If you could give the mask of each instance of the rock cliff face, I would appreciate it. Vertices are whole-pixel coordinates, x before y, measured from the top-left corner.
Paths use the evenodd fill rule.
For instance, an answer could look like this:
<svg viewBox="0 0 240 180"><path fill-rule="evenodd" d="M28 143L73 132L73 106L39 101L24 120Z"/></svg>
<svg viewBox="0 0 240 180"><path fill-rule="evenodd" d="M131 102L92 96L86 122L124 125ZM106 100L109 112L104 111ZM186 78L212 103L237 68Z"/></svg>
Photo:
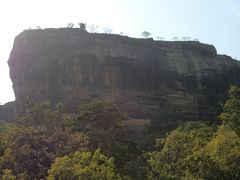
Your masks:
<svg viewBox="0 0 240 180"><path fill-rule="evenodd" d="M3 121L10 121L14 119L11 119L15 117L13 115L14 113L14 102L9 102L3 105L0 105L0 123Z"/></svg>
<svg viewBox="0 0 240 180"><path fill-rule="evenodd" d="M27 96L33 98L36 102L48 100L53 103L64 102L67 112L75 112L78 105L97 99L102 99L113 101L132 118L148 118L158 110L169 110L181 114L184 118L205 119L214 119L216 110L216 105L226 97L226 92L230 84L237 84L240 80L240 63L230 57L221 55L217 55L216 49L210 45L202 44L198 42L177 42L155 41L151 39L136 39L117 35L97 34L91 34L78 29L47 29L43 30L32 30L24 31L16 37L12 51L8 62L10 67L10 73L16 98L15 104L17 112L21 112L21 106L24 100Z"/></svg>

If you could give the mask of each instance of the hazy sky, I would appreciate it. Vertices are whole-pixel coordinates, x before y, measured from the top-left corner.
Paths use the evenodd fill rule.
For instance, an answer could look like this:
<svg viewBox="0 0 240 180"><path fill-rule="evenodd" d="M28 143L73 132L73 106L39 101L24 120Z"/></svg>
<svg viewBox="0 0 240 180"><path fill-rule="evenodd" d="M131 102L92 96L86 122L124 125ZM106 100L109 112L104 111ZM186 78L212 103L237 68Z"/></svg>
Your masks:
<svg viewBox="0 0 240 180"><path fill-rule="evenodd" d="M105 27L111 27L114 33L118 33L122 32L126 35L138 38L143 30L150 31L153 37L159 36L163 37L167 40L171 40L175 36L181 37L185 36L189 36L193 38L198 38L201 42L215 45L219 54L226 54L240 59L240 0L103 0L11 0L2 0L0 3L0 20L1 24L0 33L0 101L2 104L15 99L11 86L13 86L9 77L9 72L7 62L12 47L13 41L15 36L25 29L32 28L39 26L43 28L50 27L61 27L65 26L70 22L77 24L80 22L99 25L99 32Z"/></svg>

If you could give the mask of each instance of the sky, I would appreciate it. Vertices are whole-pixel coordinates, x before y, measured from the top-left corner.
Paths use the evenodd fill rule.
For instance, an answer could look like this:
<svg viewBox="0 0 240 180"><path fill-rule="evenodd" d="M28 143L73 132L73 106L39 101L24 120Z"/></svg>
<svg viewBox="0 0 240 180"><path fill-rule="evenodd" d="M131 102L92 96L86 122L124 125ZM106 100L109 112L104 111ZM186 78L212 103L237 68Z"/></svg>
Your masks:
<svg viewBox="0 0 240 180"><path fill-rule="evenodd" d="M157 37L164 37L165 40L171 40L175 36L182 37L189 36L193 39L199 39L201 43L213 44L216 48L219 54L226 54L238 59L240 59L240 0L40 0L2 0L0 3L0 20L1 24L0 29L0 104L15 100L12 88L12 83L9 77L9 69L7 63L14 39L14 37L25 29L34 28L38 26L42 28L53 28L66 27L70 21L76 25L81 22L89 24L94 24L99 26L98 31L102 32L105 27L110 27L113 33L119 34L121 32L125 35L138 38L144 30L150 32L153 38Z"/></svg>

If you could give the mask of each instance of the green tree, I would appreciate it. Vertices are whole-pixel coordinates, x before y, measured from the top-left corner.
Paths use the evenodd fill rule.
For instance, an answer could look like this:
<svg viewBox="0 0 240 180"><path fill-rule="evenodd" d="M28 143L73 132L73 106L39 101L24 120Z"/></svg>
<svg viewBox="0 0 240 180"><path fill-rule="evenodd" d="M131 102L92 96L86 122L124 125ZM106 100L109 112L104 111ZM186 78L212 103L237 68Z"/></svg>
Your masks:
<svg viewBox="0 0 240 180"><path fill-rule="evenodd" d="M141 180L145 180L147 179L147 175L149 171L150 170L147 162L148 156L147 154L143 152L143 153L138 156L134 158L129 158L128 162L124 164L124 174L128 180L136 180L134 179Z"/></svg>
<svg viewBox="0 0 240 180"><path fill-rule="evenodd" d="M74 155L61 157L56 159L52 165L51 169L49 170L49 174L48 179L51 180L57 179L62 180L68 179L71 180L106 180L119 179L119 177L114 171L114 167L113 158L109 158L104 155L99 151L101 150L97 150L93 153L89 152L76 152L73 154Z"/></svg>
<svg viewBox="0 0 240 180"><path fill-rule="evenodd" d="M5 146L5 135L8 130L14 126L13 124L9 123L0 123L0 158L4 153L4 151L6 147Z"/></svg>
<svg viewBox="0 0 240 180"><path fill-rule="evenodd" d="M17 177L13 175L11 170L7 169L5 169L4 171L3 169L3 174L1 178L3 180L15 180L16 178Z"/></svg>
<svg viewBox="0 0 240 180"><path fill-rule="evenodd" d="M47 124L51 113L51 109L50 104L49 102L43 102L38 104L34 104L32 100L30 99L26 99L24 104L25 108L24 113L22 117L20 117L20 123L22 123L22 124L35 127L41 125L45 125Z"/></svg>
<svg viewBox="0 0 240 180"><path fill-rule="evenodd" d="M217 163L205 152L203 150L205 149L203 148L204 149L199 149L199 151L196 151L191 155L184 159L185 169L185 174L184 178L187 179L196 179L215 180L222 180L227 179L226 175L225 174L221 169Z"/></svg>
<svg viewBox="0 0 240 180"><path fill-rule="evenodd" d="M11 128L5 132L3 138L4 142L4 151L3 156L0 157L0 175L3 169L7 169L12 170L13 174L16 176L25 172L30 179L40 179L46 177L48 169L55 158L59 156L63 156L68 154L77 150L82 151L87 150L87 138L82 133L78 133L70 134L66 131L50 131L43 127L31 128L33 127L17 127Z"/></svg>
<svg viewBox="0 0 240 180"><path fill-rule="evenodd" d="M73 28L74 26L74 24L72 23L68 23L67 28Z"/></svg>
<svg viewBox="0 0 240 180"><path fill-rule="evenodd" d="M40 126L44 126L49 129L52 130L63 126L64 122L63 112L64 106L62 103L58 103L54 109L51 106L50 102L48 102L48 101L35 104L34 103L31 99L26 99L25 104L24 103L25 109L23 114L20 118L19 123L25 126L31 126L35 127Z"/></svg>
<svg viewBox="0 0 240 180"><path fill-rule="evenodd" d="M118 110L117 107L108 102L98 101L94 102L79 107L79 117L70 120L69 124L70 130L71 128L73 132L77 132L76 131L85 133L89 138L90 149L95 150L99 148L105 152L115 147L119 143L124 143L126 139L126 134L123 125L124 120L127 120L127 117Z"/></svg>
<svg viewBox="0 0 240 180"><path fill-rule="evenodd" d="M224 105L224 109L223 113L219 114L221 115L219 116L223 123L223 125L228 126L231 128L240 136L240 88L235 86L231 86L229 92L229 97L227 101L226 101Z"/></svg>
<svg viewBox="0 0 240 180"><path fill-rule="evenodd" d="M240 139L236 132L232 130L232 129L228 127L220 126L218 131L216 135L208 144L204 150L207 155L215 162L216 162L225 175L225 179L238 179L240 176Z"/></svg>
<svg viewBox="0 0 240 180"><path fill-rule="evenodd" d="M218 129L215 136L204 146L197 151L196 151L190 156L185 159L187 172L197 179L222 180L227 179L239 179L240 175L240 140L236 133L230 128L225 126L220 125Z"/></svg>
<svg viewBox="0 0 240 180"><path fill-rule="evenodd" d="M86 31L86 24L84 23L79 23L79 28L84 31Z"/></svg>
<svg viewBox="0 0 240 180"><path fill-rule="evenodd" d="M140 153L133 142L131 142L128 140L126 131L123 124L128 118L114 105L112 103L100 101L96 101L89 104L84 105L79 108L79 117L72 119L69 123L69 127L74 132L82 132L88 136L89 140L89 150L94 151L99 148L104 153L115 159L114 163L116 168L121 175L124 175L128 170L125 169L125 164L130 161L136 158Z"/></svg>
<svg viewBox="0 0 240 180"><path fill-rule="evenodd" d="M143 31L141 34L141 36L143 36L145 38L149 38L151 35L151 33L147 31Z"/></svg>
<svg viewBox="0 0 240 180"><path fill-rule="evenodd" d="M181 124L178 128L165 137L167 138L157 139L157 146L160 146L161 151L157 150L151 153L150 152L150 157L149 162L151 169L149 176L150 179L159 179L163 178L168 179L174 179L182 177L185 177L186 173L185 159L200 149L204 146L210 141L216 130L216 126L208 126L207 123L201 122L186 122L188 123Z"/></svg>

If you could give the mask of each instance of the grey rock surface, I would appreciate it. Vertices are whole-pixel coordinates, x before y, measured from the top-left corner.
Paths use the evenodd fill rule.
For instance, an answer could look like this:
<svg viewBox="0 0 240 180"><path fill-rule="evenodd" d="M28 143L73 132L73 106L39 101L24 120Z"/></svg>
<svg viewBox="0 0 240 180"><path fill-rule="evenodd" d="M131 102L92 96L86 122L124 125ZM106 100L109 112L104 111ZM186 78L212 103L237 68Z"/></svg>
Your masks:
<svg viewBox="0 0 240 180"><path fill-rule="evenodd" d="M240 63L228 56L222 55L218 55L214 46L192 41L177 42L165 41L154 41L151 39L137 39L124 36L107 34L98 34L88 33L79 29L66 29L61 29L29 30L23 32L16 37L12 51L8 62L10 67L10 73L16 98L15 104L17 112L21 112L21 106L25 97L31 97L37 102L49 100L53 103L61 102L65 103L66 111L70 113L75 112L78 105L98 99L102 99L115 102L125 112L132 118L150 118L154 113L160 109L171 109L182 114L185 119L216 119L217 111L217 105L226 98L226 94L227 90L231 84L239 84L240 80Z"/></svg>

